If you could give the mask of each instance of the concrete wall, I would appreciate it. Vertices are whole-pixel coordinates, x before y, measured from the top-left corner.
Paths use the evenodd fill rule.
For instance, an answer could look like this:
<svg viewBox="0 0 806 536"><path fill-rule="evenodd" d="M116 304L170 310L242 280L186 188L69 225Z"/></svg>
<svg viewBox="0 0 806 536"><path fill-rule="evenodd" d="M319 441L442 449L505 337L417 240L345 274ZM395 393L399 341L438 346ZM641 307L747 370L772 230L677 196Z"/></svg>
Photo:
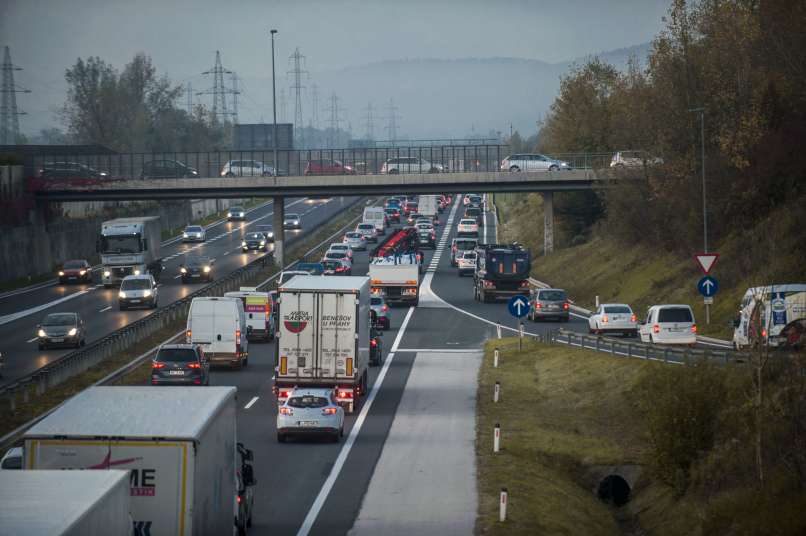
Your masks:
<svg viewBox="0 0 806 536"><path fill-rule="evenodd" d="M23 277L51 273L66 260L77 258L91 259L96 256L95 245L102 221L123 216L159 215L163 229L174 229L182 227L191 221L225 209L236 200L194 200L181 201L137 203L128 202L117 207L105 205L93 216L77 219L58 218L54 221L46 222L42 213L32 213L35 223L13 227L4 227L0 233L0 281L7 281Z"/></svg>

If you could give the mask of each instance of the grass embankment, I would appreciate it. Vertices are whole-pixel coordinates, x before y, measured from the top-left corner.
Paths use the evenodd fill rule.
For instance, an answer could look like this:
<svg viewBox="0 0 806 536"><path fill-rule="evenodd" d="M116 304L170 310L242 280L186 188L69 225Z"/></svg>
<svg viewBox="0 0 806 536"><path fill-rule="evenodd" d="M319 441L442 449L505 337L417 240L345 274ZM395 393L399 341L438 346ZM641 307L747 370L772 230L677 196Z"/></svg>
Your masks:
<svg viewBox="0 0 806 536"><path fill-rule="evenodd" d="M728 237L712 248L722 254L711 273L720 282L720 289L711 308L711 324L706 325L703 301L696 288L696 283L703 275L693 258L694 253L700 251L699 244L692 244L692 255L683 255L641 245L621 243L609 236L605 228L595 227L586 242L567 247L558 246L550 256L542 256L543 236L542 199L537 195L522 196L499 196L496 201L500 220L499 239L503 241L518 240L536 253L531 276L547 283L567 290L571 298L580 306L593 309L597 294L601 302L621 302L630 304L641 318L648 306L659 303L683 303L692 305L701 335L731 339L733 331L732 322L747 287L806 280L806 263L787 255L787 241L802 239L795 210L783 208L773 219L764 220L754 229ZM777 252L766 253L766 247L777 247ZM775 245L770 246L770 237L775 237Z"/></svg>
<svg viewBox="0 0 806 536"><path fill-rule="evenodd" d="M806 382L792 380L791 367L778 378L772 373L767 381L776 412L764 413L766 481L760 485L756 475L751 410L746 403L753 376L750 367L716 367L707 363L686 367L616 357L585 350L527 342L523 351L517 351L517 338L489 341L479 375L477 405L477 447L479 506L476 533L485 535L584 534L804 534L806 519L801 515L806 499L794 466L802 470L804 457L791 438L785 453L779 453L781 438L799 429L788 410L802 406L795 401L781 403L784 393L806 393ZM631 487L630 502L619 508L600 501L596 494L600 481L609 474L623 475ZM508 520L498 522L499 492L504 486L509 492ZM493 426L501 423L501 452L493 454ZM494 347L502 350L499 368L491 367ZM501 382L501 401L492 403L495 380Z"/></svg>
<svg viewBox="0 0 806 536"><path fill-rule="evenodd" d="M7 404L3 404L0 414L0 437L45 412L123 366L180 331L185 328L185 320L181 320L156 333L147 339L138 342L125 351L105 361L88 371L76 376L38 396L30 388L28 402L24 401L22 395L17 396L17 411L11 412ZM293 245L286 254L286 259L297 259L356 217L361 214L365 205L360 202L343 212L329 223ZM136 368L119 380L119 384L140 385L146 383L150 369L150 362L146 361L142 366ZM273 264L260 271L246 286L254 285L277 273L279 269Z"/></svg>

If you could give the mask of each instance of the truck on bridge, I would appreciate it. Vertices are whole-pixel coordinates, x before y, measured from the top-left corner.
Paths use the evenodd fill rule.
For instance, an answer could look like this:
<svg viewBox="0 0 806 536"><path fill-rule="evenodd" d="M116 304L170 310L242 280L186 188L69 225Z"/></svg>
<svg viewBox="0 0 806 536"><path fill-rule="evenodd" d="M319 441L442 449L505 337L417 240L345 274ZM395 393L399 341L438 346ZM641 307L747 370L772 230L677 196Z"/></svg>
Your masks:
<svg viewBox="0 0 806 536"><path fill-rule="evenodd" d="M101 257L102 270L100 279L107 289L113 285L119 285L125 276L151 273L157 281L162 270L161 247L161 228L158 216L119 218L102 223L100 234L96 244L96 248Z"/></svg>
<svg viewBox="0 0 806 536"><path fill-rule="evenodd" d="M529 276L531 268L531 253L518 244L486 244L478 245L476 249L477 255L476 267L474 273L474 299L483 302L494 301L499 298L508 298L516 295L529 293Z"/></svg>

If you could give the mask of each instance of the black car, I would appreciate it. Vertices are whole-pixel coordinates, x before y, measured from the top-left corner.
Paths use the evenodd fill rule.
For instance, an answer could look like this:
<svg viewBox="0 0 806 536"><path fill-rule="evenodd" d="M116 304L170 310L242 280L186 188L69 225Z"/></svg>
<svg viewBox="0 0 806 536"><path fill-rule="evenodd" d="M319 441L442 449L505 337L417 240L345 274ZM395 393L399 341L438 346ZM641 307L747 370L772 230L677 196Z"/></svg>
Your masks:
<svg viewBox="0 0 806 536"><path fill-rule="evenodd" d="M387 218L389 222L400 223L400 209L395 207L390 207L385 209L384 210Z"/></svg>
<svg viewBox="0 0 806 536"><path fill-rule="evenodd" d="M173 160L154 160L143 164L141 175L142 179L179 178L195 178L199 176L198 171L181 162Z"/></svg>
<svg viewBox="0 0 806 536"><path fill-rule="evenodd" d="M180 267L181 280L183 284L195 281L204 281L209 282L213 280L213 272L212 268L214 261L206 256L189 255L185 257L185 262Z"/></svg>
<svg viewBox="0 0 806 536"><path fill-rule="evenodd" d="M191 344L172 344L161 346L152 362L151 385L209 385L209 362L200 346Z"/></svg>
<svg viewBox="0 0 806 536"><path fill-rule="evenodd" d="M268 240L264 233L260 232L251 232L245 234L241 244L241 250L245 253L251 250L264 252L268 251Z"/></svg>
<svg viewBox="0 0 806 536"><path fill-rule="evenodd" d="M100 179L109 177L106 172L102 172L83 164L74 162L51 162L43 164L39 172L39 176L46 179L63 178L83 178Z"/></svg>
<svg viewBox="0 0 806 536"><path fill-rule="evenodd" d="M41 350L51 347L65 346L79 348L85 344L85 335L86 335L84 323L79 314L72 312L65 313L52 313L47 315L37 327L38 348Z"/></svg>

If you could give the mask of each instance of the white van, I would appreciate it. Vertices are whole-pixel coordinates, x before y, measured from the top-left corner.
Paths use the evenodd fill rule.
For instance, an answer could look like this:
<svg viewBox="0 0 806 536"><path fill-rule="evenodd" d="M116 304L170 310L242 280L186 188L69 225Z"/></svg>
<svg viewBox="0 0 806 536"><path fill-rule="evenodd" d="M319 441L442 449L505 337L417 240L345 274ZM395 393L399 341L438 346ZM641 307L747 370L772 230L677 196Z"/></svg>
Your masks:
<svg viewBox="0 0 806 536"><path fill-rule="evenodd" d="M734 322L733 344L737 350L759 342L775 347L802 347L806 342L806 290L806 284L781 284L769 286L749 288L743 297L738 315Z"/></svg>
<svg viewBox="0 0 806 536"><path fill-rule="evenodd" d="M386 214L383 207L365 207L363 214L363 222L374 224L378 235L383 236L386 232Z"/></svg>
<svg viewBox="0 0 806 536"><path fill-rule="evenodd" d="M271 308L271 302L267 292L261 292L257 291L256 287L241 287L239 291L234 291L225 293L224 297L231 297L240 299L243 303L249 340L257 339L259 338L265 341L273 340L275 335L275 323L272 317L274 313Z"/></svg>
<svg viewBox="0 0 806 536"><path fill-rule="evenodd" d="M188 343L200 345L212 365L219 364L224 364L236 367L248 366L248 336L251 329L247 326L243 302L239 298L223 297L199 297L192 300L187 322L186 339Z"/></svg>
<svg viewBox="0 0 806 536"><path fill-rule="evenodd" d="M645 321L640 325L639 334L642 342L669 344L685 344L692 345L696 343L697 329L693 312L690 306L682 304L667 304L665 305L655 305L650 307Z"/></svg>

